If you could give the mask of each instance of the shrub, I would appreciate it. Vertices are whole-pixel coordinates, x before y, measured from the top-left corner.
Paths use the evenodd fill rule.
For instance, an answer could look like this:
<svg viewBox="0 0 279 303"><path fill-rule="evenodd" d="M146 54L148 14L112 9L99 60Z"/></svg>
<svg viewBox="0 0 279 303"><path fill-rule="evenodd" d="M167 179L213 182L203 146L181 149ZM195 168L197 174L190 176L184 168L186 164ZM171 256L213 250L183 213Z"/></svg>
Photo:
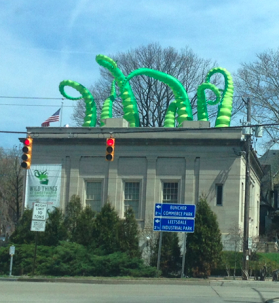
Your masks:
<svg viewBox="0 0 279 303"><path fill-rule="evenodd" d="M28 209L26 209L23 214L16 228L16 229L11 236L9 240L13 243L18 244L27 244L34 243L35 241L35 233L30 231L32 216L32 210Z"/></svg>
<svg viewBox="0 0 279 303"><path fill-rule="evenodd" d="M218 224L217 217L210 208L205 198L201 197L197 205L196 213L195 226L195 232L188 235L187 240L186 264L187 270L189 275L193 275L195 277L202 277L207 278L211 273L212 269L216 268L221 261L222 244L221 239L221 235L220 230Z"/></svg>
<svg viewBox="0 0 279 303"><path fill-rule="evenodd" d="M141 253L139 247L139 237L138 224L135 218L134 212L133 212L132 208L129 207L125 212L124 217L125 215L125 218L119 222L119 237L120 251L127 253L130 257L140 257Z"/></svg>
<svg viewBox="0 0 279 303"><path fill-rule="evenodd" d="M115 252L120 251L119 234L119 228L120 220L117 213L112 206L108 203L106 203L101 210L101 212L97 214L95 221L95 248L98 248L99 254L110 254Z"/></svg>
<svg viewBox="0 0 279 303"><path fill-rule="evenodd" d="M93 251L79 244L63 241L57 247L41 246L37 246L37 255L35 271L35 275L69 276L115 276L154 277L156 274L156 268L145 266L140 258L131 258L125 253L117 252L104 256L94 255ZM14 257L13 270L13 274L16 275L31 274L32 270L34 253L34 245L21 244L23 245L16 245L16 253ZM9 274L9 262L10 258L8 252L8 248L0 248L0 274Z"/></svg>
<svg viewBox="0 0 279 303"><path fill-rule="evenodd" d="M162 244L161 253L160 264L160 268L162 275L166 277L170 277L177 276L179 271L181 268L181 256L178 238L177 233L167 232L163 232ZM159 236L155 246L152 250L153 250L151 258L151 265L156 266L157 262L159 245Z"/></svg>

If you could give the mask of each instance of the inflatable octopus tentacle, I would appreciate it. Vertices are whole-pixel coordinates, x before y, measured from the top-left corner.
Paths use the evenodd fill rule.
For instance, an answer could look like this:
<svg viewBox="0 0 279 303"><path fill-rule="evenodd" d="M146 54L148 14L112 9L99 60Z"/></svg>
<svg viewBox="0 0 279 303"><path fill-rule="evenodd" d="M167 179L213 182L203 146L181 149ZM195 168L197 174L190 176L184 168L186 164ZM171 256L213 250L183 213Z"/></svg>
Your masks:
<svg viewBox="0 0 279 303"><path fill-rule="evenodd" d="M112 83L111 88L111 92L109 98L106 99L103 105L101 113L101 118L100 127L105 126L105 122L104 121L105 119L112 118L112 111L113 103L116 97L115 83L115 79Z"/></svg>
<svg viewBox="0 0 279 303"><path fill-rule="evenodd" d="M179 126L182 126L182 122L188 120L192 121L193 119L192 110L190 102L187 93L184 88L182 84L177 79L172 76L162 72L156 70L145 68L141 68L136 70L135 70L127 76L126 80L129 81L134 77L140 75L145 75L156 79L164 83L169 86L172 90L175 97L175 104L176 102L178 116L177 119ZM176 124L174 120L173 125Z"/></svg>
<svg viewBox="0 0 279 303"><path fill-rule="evenodd" d="M218 107L218 111L217 118L215 123L215 127L229 127L230 125L232 111L233 97L233 93L234 89L233 82L232 78L230 74L226 69L222 68L212 68L208 73L206 77L206 82L208 83L210 82L210 78L213 74L217 73L221 73L224 77L225 81L225 85L220 103ZM216 103L212 103L208 102L209 105L214 104Z"/></svg>
<svg viewBox="0 0 279 303"><path fill-rule="evenodd" d="M164 124L164 127L175 127L175 117L177 109L177 106L176 101L174 101L170 103L166 112Z"/></svg>
<svg viewBox="0 0 279 303"><path fill-rule="evenodd" d="M203 83L198 87L197 92L197 108L198 120L201 121L208 121L209 119L208 117L207 104L213 105L219 103L221 98L221 95L219 89L214 85L210 83ZM212 91L215 95L216 96L216 100L213 101L209 100L206 99L205 92L206 89L208 89Z"/></svg>
<svg viewBox="0 0 279 303"><path fill-rule="evenodd" d="M140 123L139 122L139 115L136 100L130 85L126 80L124 75L121 70L117 67L117 63L112 59L106 56L102 55L97 55L96 60L98 64L108 69L111 73L115 79L120 89L120 95L122 99L123 105L124 116L122 117L129 122L129 127L138 127Z"/></svg>
<svg viewBox="0 0 279 303"><path fill-rule="evenodd" d="M96 125L96 121L97 111L95 102L93 97L89 90L79 83L74 81L68 80L63 80L59 85L59 90L62 95L66 98L72 100L77 100L84 99L86 106L86 110L84 120L83 127L95 127ZM67 94L66 95L65 89L64 91L65 86L69 86L77 90L81 95L80 97L72 97Z"/></svg>

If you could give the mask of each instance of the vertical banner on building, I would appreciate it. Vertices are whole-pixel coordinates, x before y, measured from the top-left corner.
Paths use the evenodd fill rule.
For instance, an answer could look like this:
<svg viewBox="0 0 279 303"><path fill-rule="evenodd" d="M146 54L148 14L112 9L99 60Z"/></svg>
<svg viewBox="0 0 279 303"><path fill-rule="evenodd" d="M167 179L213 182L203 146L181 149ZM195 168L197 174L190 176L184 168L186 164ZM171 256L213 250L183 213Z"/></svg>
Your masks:
<svg viewBox="0 0 279 303"><path fill-rule="evenodd" d="M61 181L61 177L62 165L32 165L30 169L27 172L26 188L25 203L25 207L32 209L35 202L36 203L46 203L49 211L53 210L53 207L60 207L60 197Z"/></svg>

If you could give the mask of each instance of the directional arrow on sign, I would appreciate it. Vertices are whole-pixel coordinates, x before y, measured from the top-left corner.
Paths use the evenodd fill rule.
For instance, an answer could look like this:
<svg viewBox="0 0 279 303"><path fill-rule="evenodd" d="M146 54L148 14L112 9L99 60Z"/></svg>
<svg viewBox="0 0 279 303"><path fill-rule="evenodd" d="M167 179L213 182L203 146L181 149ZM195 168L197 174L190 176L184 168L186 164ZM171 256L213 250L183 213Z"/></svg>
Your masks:
<svg viewBox="0 0 279 303"><path fill-rule="evenodd" d="M160 217L162 214L162 207L161 203L156 203L155 206L155 217Z"/></svg>
<svg viewBox="0 0 279 303"><path fill-rule="evenodd" d="M154 227L153 229L154 231L159 230L157 231L161 230L161 219L159 218L154 218Z"/></svg>

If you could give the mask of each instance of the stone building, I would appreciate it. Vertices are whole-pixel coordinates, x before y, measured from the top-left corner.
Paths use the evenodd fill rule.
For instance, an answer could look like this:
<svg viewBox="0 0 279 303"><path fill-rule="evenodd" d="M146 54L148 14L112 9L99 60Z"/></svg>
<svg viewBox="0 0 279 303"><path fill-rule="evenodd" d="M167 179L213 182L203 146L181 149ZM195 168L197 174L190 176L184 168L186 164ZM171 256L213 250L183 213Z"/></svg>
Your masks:
<svg viewBox="0 0 279 303"><path fill-rule="evenodd" d="M64 210L70 198L73 194L79 195L84 206L88 204L98 212L107 200L114 206L120 216L124 215L125 208L130 206L134 209L139 225L143 228L151 227L153 220L154 204L159 202L196 204L200 195L204 194L210 206L217 216L224 243L230 228L237 226L243 230L244 208L245 174L244 139L240 129L230 128L209 128L209 122L184 122L183 128L128 128L123 119L108 119L105 127L88 128L82 127L27 127L27 131L33 139L33 150L31 171L33 165L39 165L58 164L62 165L61 178L60 207ZM251 165L250 237L255 237L259 236L260 180L262 171L256 156L252 152ZM111 163L105 160L106 139L111 135L115 138L115 157Z"/></svg>
<svg viewBox="0 0 279 303"><path fill-rule="evenodd" d="M259 160L262 166L264 174L261 183L261 193L260 224L261 228L260 230L261 234L270 234L271 230L272 218L279 215L279 150L267 150L263 156Z"/></svg>

